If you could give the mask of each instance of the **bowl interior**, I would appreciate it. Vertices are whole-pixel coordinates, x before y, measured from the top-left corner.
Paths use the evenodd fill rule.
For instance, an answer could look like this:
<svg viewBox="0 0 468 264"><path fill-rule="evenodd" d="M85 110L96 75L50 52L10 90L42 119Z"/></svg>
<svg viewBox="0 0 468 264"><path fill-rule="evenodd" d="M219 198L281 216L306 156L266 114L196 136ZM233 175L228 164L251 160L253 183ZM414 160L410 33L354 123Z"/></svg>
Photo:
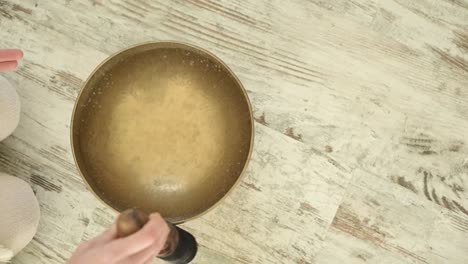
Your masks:
<svg viewBox="0 0 468 264"><path fill-rule="evenodd" d="M195 47L176 43L151 43L128 49L108 59L94 72L86 83L76 103L72 125L72 141L76 162L85 180L99 198L118 211L137 207L149 212L159 212L172 222L183 222L204 212L217 203L235 184L246 166L251 151L253 127L249 101L239 81L229 69L216 57Z"/></svg>

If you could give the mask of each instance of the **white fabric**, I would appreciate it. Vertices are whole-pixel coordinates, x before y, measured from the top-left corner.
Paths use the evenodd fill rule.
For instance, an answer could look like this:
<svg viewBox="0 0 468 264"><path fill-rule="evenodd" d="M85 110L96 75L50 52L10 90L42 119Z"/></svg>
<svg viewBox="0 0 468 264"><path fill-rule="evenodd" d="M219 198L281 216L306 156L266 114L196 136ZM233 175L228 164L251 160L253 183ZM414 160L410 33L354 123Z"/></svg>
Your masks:
<svg viewBox="0 0 468 264"><path fill-rule="evenodd" d="M13 252L2 245L0 243L0 263L9 263L10 261L13 257Z"/></svg>
<svg viewBox="0 0 468 264"><path fill-rule="evenodd" d="M30 242L35 234L39 223L40 211L38 202L29 184L18 178L0 172L0 263L7 262ZM19 124L20 114L20 104L19 97L15 89L8 80L0 75L0 141L8 137Z"/></svg>
<svg viewBox="0 0 468 264"><path fill-rule="evenodd" d="M17 126L18 126L20 117L20 104L19 97L15 89L8 80L1 76L0 77L0 141L1 141L10 135Z"/></svg>
<svg viewBox="0 0 468 264"><path fill-rule="evenodd" d="M0 250L0 260L2 253L6 256L7 252L6 250L10 250L15 255L27 245L31 241L37 230L40 216L40 210L38 202L29 184L17 177L14 177L0 172L0 230L0 245L4 245L3 253Z"/></svg>

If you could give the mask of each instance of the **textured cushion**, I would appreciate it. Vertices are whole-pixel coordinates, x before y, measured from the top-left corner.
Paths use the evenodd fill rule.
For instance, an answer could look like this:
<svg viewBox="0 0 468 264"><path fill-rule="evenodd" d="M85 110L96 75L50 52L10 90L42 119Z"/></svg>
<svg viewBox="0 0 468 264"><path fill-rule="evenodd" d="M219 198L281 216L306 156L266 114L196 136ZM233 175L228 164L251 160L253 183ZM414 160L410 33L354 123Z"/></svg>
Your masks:
<svg viewBox="0 0 468 264"><path fill-rule="evenodd" d="M18 178L0 172L0 208L1 212L0 223L0 252L0 260L2 254L7 255L9 250L15 255L26 246L31 241L37 230L40 216L40 211L38 202L29 184Z"/></svg>
<svg viewBox="0 0 468 264"><path fill-rule="evenodd" d="M17 126L19 122L20 114L20 103L18 95L13 87L4 77L0 76L0 141L1 141L11 134Z"/></svg>

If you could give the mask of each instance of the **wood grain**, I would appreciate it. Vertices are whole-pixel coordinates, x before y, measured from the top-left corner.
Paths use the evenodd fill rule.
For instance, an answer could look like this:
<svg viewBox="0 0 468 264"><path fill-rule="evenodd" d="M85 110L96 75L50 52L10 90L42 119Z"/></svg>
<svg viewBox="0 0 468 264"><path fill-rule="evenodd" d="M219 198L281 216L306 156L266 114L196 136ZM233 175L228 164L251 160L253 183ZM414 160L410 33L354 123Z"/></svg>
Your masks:
<svg viewBox="0 0 468 264"><path fill-rule="evenodd" d="M239 77L248 91L254 110L256 133L255 151L245 179L223 204L208 214L183 226L198 236L202 248L195 263L467 263L468 195L468 2L464 0L379 1L375 0L332 1L310 0L273 1L205 0L148 1L100 0L75 1L0 0L0 47L23 48L25 57L18 71L4 74L17 86L22 102L21 125L10 138L0 144L0 169L30 182L41 204L42 216L39 231L32 243L14 259L14 263L63 263L81 241L90 239L112 223L116 214L97 201L85 188L74 166L69 143L69 124L74 101L82 84L95 66L112 53L136 43L169 39L192 43L212 51L227 63Z"/></svg>
<svg viewBox="0 0 468 264"><path fill-rule="evenodd" d="M353 179L331 225L324 248L316 258L317 263L467 263L468 255L459 253L468 251L468 246L465 242L468 234L468 218L465 214L456 213L436 205L427 200L420 199L418 195L401 188L388 188L392 185L388 180L380 178L376 175L372 175L360 170L355 170Z"/></svg>

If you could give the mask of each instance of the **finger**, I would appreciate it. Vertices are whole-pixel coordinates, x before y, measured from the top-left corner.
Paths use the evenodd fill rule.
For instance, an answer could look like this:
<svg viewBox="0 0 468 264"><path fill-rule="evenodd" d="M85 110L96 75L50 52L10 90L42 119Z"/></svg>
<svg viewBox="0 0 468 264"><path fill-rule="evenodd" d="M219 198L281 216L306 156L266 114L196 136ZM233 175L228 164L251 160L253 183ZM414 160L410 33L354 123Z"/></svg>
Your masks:
<svg viewBox="0 0 468 264"><path fill-rule="evenodd" d="M18 64L18 62L16 61L7 61L3 62L0 62L0 72L3 71L8 71L16 69L16 68Z"/></svg>
<svg viewBox="0 0 468 264"><path fill-rule="evenodd" d="M91 240L89 241L89 245L92 246L100 245L105 244L117 238L117 233L116 226L114 223L110 228Z"/></svg>
<svg viewBox="0 0 468 264"><path fill-rule="evenodd" d="M132 264L139 264L146 263L152 260L157 256L159 251L161 250L161 246L159 245L153 245L148 248L128 258L125 263Z"/></svg>
<svg viewBox="0 0 468 264"><path fill-rule="evenodd" d="M161 236L163 236L168 228L167 224L163 218L158 214L155 215L153 214L148 222L141 230L127 237L115 240L106 245L104 249L105 254L109 254L109 257L115 260L120 260L128 257L149 247L158 240L159 242Z"/></svg>
<svg viewBox="0 0 468 264"><path fill-rule="evenodd" d="M23 53L21 50L17 49L0 49L0 62L11 61L15 61L19 60L23 57Z"/></svg>
<svg viewBox="0 0 468 264"><path fill-rule="evenodd" d="M105 244L113 239L115 239L117 235L115 224L114 224L107 230L102 233L96 237L90 240L82 242L76 250L76 252L83 252L91 248L94 248L100 245L104 245Z"/></svg>
<svg viewBox="0 0 468 264"><path fill-rule="evenodd" d="M130 257L128 263L145 263L155 258L163 248L168 237L170 230L169 228L163 228L163 229L160 235L156 241L151 246L136 254Z"/></svg>

